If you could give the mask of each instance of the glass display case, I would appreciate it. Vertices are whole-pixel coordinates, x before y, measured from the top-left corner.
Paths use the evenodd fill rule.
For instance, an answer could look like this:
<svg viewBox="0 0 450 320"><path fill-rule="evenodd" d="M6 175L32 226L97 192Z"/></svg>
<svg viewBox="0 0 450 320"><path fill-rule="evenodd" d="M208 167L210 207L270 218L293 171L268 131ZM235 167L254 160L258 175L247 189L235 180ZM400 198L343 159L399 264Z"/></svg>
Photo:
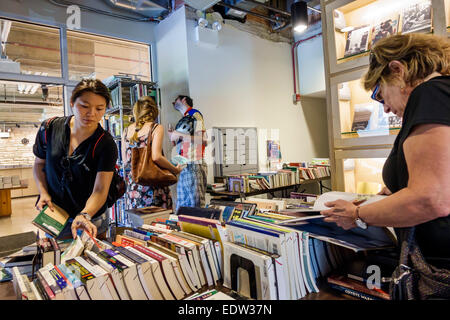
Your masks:
<svg viewBox="0 0 450 320"><path fill-rule="evenodd" d="M390 149L371 149L367 150L356 150L336 151L335 155L337 168L336 180L336 190L355 193L372 194L378 193L384 186L382 178L382 170L387 157L390 153Z"/></svg>
<svg viewBox="0 0 450 320"><path fill-rule="evenodd" d="M442 6L442 12L445 12L444 5L444 0L359 0L355 1L343 0L337 0L326 6L327 27L330 61L330 70L332 74L351 68L363 66L368 64L368 53L371 47L380 39L396 33L404 34L414 32L435 33L440 34L444 32L444 18L440 12L434 16L434 11Z"/></svg>
<svg viewBox="0 0 450 320"><path fill-rule="evenodd" d="M371 92L366 91L362 85L362 78L366 70L362 69L334 77L330 80L331 100L333 119L333 126L334 130L333 135L335 148L340 148L360 146L386 145L392 144L401 127L402 119L391 113L386 114L382 104L370 98Z"/></svg>

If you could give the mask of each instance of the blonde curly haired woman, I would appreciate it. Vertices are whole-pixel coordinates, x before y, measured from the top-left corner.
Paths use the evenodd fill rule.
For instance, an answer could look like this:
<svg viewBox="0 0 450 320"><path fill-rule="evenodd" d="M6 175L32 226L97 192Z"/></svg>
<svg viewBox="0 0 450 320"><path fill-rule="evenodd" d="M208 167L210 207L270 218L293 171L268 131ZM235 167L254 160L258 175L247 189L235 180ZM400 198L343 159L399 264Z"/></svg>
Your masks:
<svg viewBox="0 0 450 320"><path fill-rule="evenodd" d="M127 191L125 196L127 209L139 208L151 206L156 206L168 209L172 209L172 199L169 187L157 188L139 185L133 181L131 173L131 148L142 147L146 146L149 134L152 134L152 160L159 166L168 170L177 176L181 171L181 167L172 165L164 155L162 149L164 134L164 129L162 125L155 123L159 113L158 108L153 98L146 96L139 99L135 104L133 108L133 116L135 120L125 131L122 137L122 157L126 173Z"/></svg>
<svg viewBox="0 0 450 320"><path fill-rule="evenodd" d="M348 201L338 200L325 204L331 208L321 213L329 217L324 221L333 222L345 229L356 228L356 222L360 225L385 226L394 227L400 244L402 246L397 278L405 280L406 285L403 291L408 294L402 298L412 299L450 298L450 89L450 41L446 38L428 34L407 34L393 36L380 40L371 51L369 68L363 80L365 90L372 90L372 98L384 105L385 112L392 112L402 118L403 123L392 150L383 167L383 180L387 187L381 193L388 196L380 201L360 207Z"/></svg>

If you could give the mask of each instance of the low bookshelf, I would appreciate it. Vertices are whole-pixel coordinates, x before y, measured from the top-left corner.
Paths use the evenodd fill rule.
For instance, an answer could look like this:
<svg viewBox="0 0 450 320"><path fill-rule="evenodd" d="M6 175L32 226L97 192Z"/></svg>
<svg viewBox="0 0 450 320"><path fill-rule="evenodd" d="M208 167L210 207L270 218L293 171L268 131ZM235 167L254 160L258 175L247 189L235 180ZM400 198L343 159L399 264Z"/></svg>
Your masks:
<svg viewBox="0 0 450 320"><path fill-rule="evenodd" d="M243 198L249 197L257 195L266 194L268 193L274 195L275 192L280 191L286 191L290 189L297 189L303 185L315 183L318 183L320 187L320 193L323 193L323 188L328 188L323 185L322 181L330 179L330 176L314 179L304 180L299 184L290 185L276 188L268 189L257 190L243 193L226 191L217 191L207 190L206 192L213 196L217 196L230 198L234 199L242 197Z"/></svg>

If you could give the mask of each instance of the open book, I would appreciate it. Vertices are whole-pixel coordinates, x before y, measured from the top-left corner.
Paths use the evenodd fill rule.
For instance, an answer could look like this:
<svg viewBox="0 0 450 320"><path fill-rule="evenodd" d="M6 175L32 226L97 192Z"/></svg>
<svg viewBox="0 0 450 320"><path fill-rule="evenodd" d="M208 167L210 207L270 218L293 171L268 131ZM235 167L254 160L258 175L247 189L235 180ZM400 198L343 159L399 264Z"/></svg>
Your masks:
<svg viewBox="0 0 450 320"><path fill-rule="evenodd" d="M296 208L291 210L287 209L279 212L285 214L292 215L294 219L279 222L278 224L283 225L290 225L306 220L314 219L323 218L324 216L320 214L320 211L331 209L325 205L325 203L338 200L355 201L364 201L358 205L363 206L383 199L387 196L381 195L373 195L352 193L344 192L333 191L331 192L327 192L319 196L314 203L313 207L305 208Z"/></svg>
<svg viewBox="0 0 450 320"><path fill-rule="evenodd" d="M58 236L64 228L67 223L69 218L69 214L63 209L55 204L53 204L54 212L46 205L40 212L32 222L35 226L54 237Z"/></svg>

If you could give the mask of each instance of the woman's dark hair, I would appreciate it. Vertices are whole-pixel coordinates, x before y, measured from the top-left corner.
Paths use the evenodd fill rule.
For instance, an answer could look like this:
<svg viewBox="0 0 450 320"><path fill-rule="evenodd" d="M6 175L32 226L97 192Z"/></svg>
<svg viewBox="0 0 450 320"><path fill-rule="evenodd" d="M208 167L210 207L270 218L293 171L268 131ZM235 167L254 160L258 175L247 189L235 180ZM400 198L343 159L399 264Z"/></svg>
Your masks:
<svg viewBox="0 0 450 320"><path fill-rule="evenodd" d="M186 103L191 107L193 107L193 101L191 97L184 95L178 95L177 99L176 100L180 99L180 101L184 99L184 98L186 99Z"/></svg>
<svg viewBox="0 0 450 320"><path fill-rule="evenodd" d="M97 79L83 79L77 84L72 93L70 101L71 103L75 102L77 98L84 94L86 92L91 92L95 94L99 95L105 98L106 102L106 106L107 108L111 100L110 92L108 88L103 83L103 82Z"/></svg>

